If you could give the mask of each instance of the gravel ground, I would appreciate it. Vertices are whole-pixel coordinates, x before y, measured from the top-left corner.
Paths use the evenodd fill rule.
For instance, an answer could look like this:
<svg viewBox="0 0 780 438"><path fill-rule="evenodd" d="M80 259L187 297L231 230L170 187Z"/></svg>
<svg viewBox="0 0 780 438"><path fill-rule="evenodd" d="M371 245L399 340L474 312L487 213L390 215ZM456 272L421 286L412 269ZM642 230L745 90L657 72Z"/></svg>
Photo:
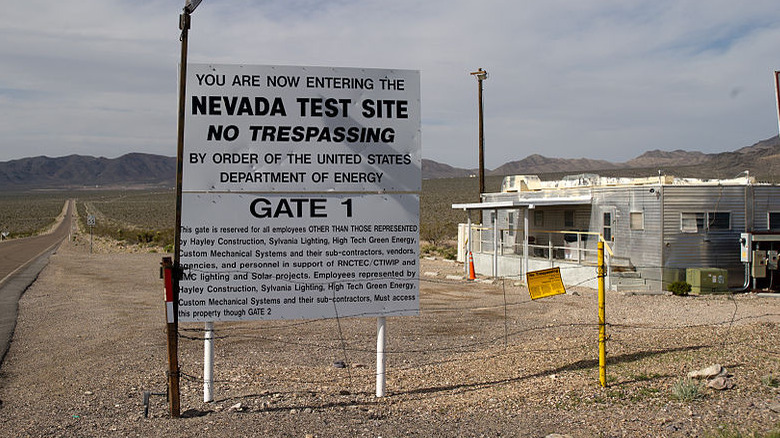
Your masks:
<svg viewBox="0 0 780 438"><path fill-rule="evenodd" d="M463 266L439 260L422 260L421 316L388 319L387 398L374 397L376 319L216 323L215 402L202 402L202 335L197 324L182 325L179 359L183 375L181 397L183 419L170 419L165 397L152 395L148 418L144 418L143 391L165 392L167 363L162 284L158 269L162 255L99 240L90 255L88 235L64 243L20 302L19 322L8 354L0 370L0 436L286 436L309 437L354 436L517 436L542 437L555 433L578 437L734 436L725 433L763 434L780 427L780 330L780 299L759 297L753 294L681 297L607 292L608 349L607 388L599 386L596 291L583 288L570 289L567 294L531 301L526 290L509 282L483 283L446 278L463 274ZM699 400L674 400L673 388L687 373L717 363L727 367L735 387L721 391L698 387ZM333 366L343 360L345 368Z"/></svg>

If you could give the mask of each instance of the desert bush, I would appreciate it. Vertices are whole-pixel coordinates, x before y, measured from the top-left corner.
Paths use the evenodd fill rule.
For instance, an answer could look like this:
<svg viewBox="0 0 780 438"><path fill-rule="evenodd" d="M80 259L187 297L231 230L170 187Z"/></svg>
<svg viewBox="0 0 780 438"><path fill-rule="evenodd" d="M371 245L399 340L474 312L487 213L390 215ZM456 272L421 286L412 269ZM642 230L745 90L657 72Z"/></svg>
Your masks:
<svg viewBox="0 0 780 438"><path fill-rule="evenodd" d="M687 296L690 292L692 290L692 286L688 283L684 281L675 281L668 286L669 291L673 293L674 295L679 296Z"/></svg>
<svg viewBox="0 0 780 438"><path fill-rule="evenodd" d="M77 193L77 206L82 229L87 230L86 219L88 214L96 214L97 221L92 230L94 234L111 238L129 243L153 244L165 247L172 244L175 224L175 190L107 190L81 191ZM420 198L420 239L441 248L436 250L436 256L455 258L455 248L449 249L443 242L457 238L457 225L467 221L466 211L452 209L452 204L474 202L478 201L476 178L465 177L423 180ZM490 176L486 178L487 191L497 191L502 177Z"/></svg>
<svg viewBox="0 0 780 438"><path fill-rule="evenodd" d="M451 223L436 222L430 223L421 223L420 230L420 239L429 243L435 246L445 240L450 240L457 235L457 224L450 222Z"/></svg>
<svg viewBox="0 0 780 438"><path fill-rule="evenodd" d="M173 190L161 191L145 191L106 191L81 193L77 203L78 214L82 229L90 231L86 224L87 217L90 213L96 216L96 225L90 230L96 235L107 237L130 244L153 245L163 247L171 246L174 240L175 216L175 195Z"/></svg>
<svg viewBox="0 0 780 438"><path fill-rule="evenodd" d="M423 180L420 201L420 211L421 239L438 243L445 240L454 240L457 236L457 224L467 222L467 213L462 210L456 210L452 208L452 204L478 202L478 181L474 178L462 177L464 178L447 178ZM486 179L486 191L495 191L499 188L502 177L491 176Z"/></svg>
<svg viewBox="0 0 780 438"><path fill-rule="evenodd" d="M702 399L705 397L702 384L699 382L688 378L677 381L671 388L671 398L675 400L686 402L694 401Z"/></svg>
<svg viewBox="0 0 780 438"><path fill-rule="evenodd" d="M761 377L761 383L770 388L776 388L780 387L780 378L776 377L771 374L769 374Z"/></svg>
<svg viewBox="0 0 780 438"><path fill-rule="evenodd" d="M421 256L431 256L443 258L449 260L455 260L457 257L457 247L450 245L446 245L422 244L420 250Z"/></svg>
<svg viewBox="0 0 780 438"><path fill-rule="evenodd" d="M31 236L44 231L52 225L61 212L68 198L68 193L13 193L0 193L0 232L7 232L9 238L15 238Z"/></svg>

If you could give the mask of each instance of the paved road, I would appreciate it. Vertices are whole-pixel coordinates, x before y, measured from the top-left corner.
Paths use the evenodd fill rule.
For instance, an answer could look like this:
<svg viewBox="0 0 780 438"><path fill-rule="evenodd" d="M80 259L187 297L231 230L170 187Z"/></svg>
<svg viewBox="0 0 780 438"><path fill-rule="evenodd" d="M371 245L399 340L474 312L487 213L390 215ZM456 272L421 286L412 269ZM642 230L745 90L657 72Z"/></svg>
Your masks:
<svg viewBox="0 0 780 438"><path fill-rule="evenodd" d="M6 353L15 327L19 299L26 288L32 283L48 261L48 257L69 234L73 209L73 201L69 201L64 219L54 231L48 234L28 238L8 240L0 242L0 364Z"/></svg>

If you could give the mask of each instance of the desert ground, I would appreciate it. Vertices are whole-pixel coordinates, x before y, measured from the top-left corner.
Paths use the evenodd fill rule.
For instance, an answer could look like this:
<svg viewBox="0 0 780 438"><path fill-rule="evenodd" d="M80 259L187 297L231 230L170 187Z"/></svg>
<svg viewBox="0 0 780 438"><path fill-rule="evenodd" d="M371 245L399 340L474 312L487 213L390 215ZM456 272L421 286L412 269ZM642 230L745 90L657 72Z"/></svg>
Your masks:
<svg viewBox="0 0 780 438"><path fill-rule="evenodd" d="M607 293L607 388L599 385L597 295L593 289L569 288L565 294L533 301L514 280L463 281L463 265L441 260L421 259L421 315L387 319L387 396L375 397L376 320L371 318L215 323L215 401L203 403L203 336L201 323L180 326L181 418L170 418L165 396L151 395L145 417L143 392L165 393L167 360L162 282L158 276L162 254L101 240L90 254L88 235L64 242L34 284L24 294L11 347L0 370L0 435L17 437L150 436L284 436L300 437L493 436L649 437L732 436L777 433L780 423L780 299L747 294L676 297L668 294ZM724 366L731 389L708 389L706 380L686 381L687 373L716 364Z"/></svg>

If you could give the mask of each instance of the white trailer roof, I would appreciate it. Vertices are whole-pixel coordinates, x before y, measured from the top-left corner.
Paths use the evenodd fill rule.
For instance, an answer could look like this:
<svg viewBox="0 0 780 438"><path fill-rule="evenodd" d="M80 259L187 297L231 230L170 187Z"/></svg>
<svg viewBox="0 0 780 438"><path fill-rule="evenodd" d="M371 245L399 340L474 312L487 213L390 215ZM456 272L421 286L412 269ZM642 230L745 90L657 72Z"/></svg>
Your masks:
<svg viewBox="0 0 780 438"><path fill-rule="evenodd" d="M515 199L502 201L475 203L452 204L452 209L474 210L497 209L509 209L526 207L531 209L537 206L574 205L586 205L591 204L592 196L587 195L585 196L555 197Z"/></svg>

